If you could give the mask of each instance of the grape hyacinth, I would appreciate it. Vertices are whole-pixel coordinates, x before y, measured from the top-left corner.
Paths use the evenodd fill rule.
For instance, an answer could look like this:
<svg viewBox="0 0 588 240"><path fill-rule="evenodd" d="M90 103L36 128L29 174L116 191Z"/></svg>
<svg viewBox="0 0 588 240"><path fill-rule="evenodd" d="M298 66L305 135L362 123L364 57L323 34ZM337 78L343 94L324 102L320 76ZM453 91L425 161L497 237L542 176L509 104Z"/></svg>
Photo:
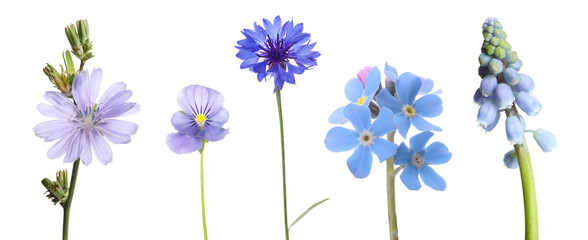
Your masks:
<svg viewBox="0 0 588 240"><path fill-rule="evenodd" d="M505 128L508 141L514 145L514 150L508 151L503 158L504 165L510 169L520 168L523 190L525 214L525 235L527 240L538 240L538 224L537 205L534 180L529 151L525 138L524 133L529 132L533 133L534 139L544 152L552 151L557 144L554 135L543 129L528 130L524 118L519 113L519 109L529 116L536 116L542 109L541 103L532 93L535 89L535 83L530 76L519 73L522 67L522 61L506 39L507 35L498 19L492 17L487 19L483 25L483 32L484 40L478 60L480 65L478 69L478 73L482 80L474 95L474 102L479 105L477 120L484 131L489 132L493 130L499 122L501 113L505 112Z"/></svg>
<svg viewBox="0 0 588 240"><path fill-rule="evenodd" d="M255 22L253 29L243 29L242 33L246 38L237 42L239 51L235 56L244 61L240 64L241 69L248 69L257 74L258 82L269 77L274 79L274 92L277 88L282 89L285 82L295 85L295 74L301 74L306 70L308 70L317 65L316 60L320 55L320 53L312 50L317 42L310 44L310 34L303 32L303 24L301 23L294 25L293 20L287 21L283 24L280 16L275 16L273 23L266 19L263 19L263 27Z"/></svg>

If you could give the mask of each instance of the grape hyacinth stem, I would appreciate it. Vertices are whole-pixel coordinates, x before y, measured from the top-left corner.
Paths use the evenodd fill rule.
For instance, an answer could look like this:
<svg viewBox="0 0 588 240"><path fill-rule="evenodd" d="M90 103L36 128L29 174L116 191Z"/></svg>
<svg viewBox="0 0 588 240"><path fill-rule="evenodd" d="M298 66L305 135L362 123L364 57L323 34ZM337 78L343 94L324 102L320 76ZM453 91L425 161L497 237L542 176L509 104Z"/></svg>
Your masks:
<svg viewBox="0 0 588 240"><path fill-rule="evenodd" d="M387 188L388 210L389 227L390 235L390 240L398 240L398 232L396 211L395 196L395 185L394 162L394 156L386 160L386 168ZM390 132L387 136L388 141L394 142L394 136L395 132Z"/></svg>
<svg viewBox="0 0 588 240"><path fill-rule="evenodd" d="M276 93L275 91L277 103L279 119L280 129L281 142L282 164L283 189L284 214L284 220L285 232L286 240L289 240L289 230L288 226L287 207L286 178L285 155L284 133L283 126L282 108L281 103L281 91L279 87L276 87Z"/></svg>
<svg viewBox="0 0 588 240"><path fill-rule="evenodd" d="M525 139L522 144L517 144L513 146L516 153L518 161L521 177L523 192L525 219L525 240L538 240L538 219L537 202L535 185L529 149ZM511 113L515 116L519 117L518 111L514 105L507 114L507 115Z"/></svg>
<svg viewBox="0 0 588 240"><path fill-rule="evenodd" d="M74 163L73 165L72 174L70 182L70 187L69 187L67 199L65 204L63 207L64 211L63 224L62 238L63 240L67 240L68 238L69 220L69 215L70 211L76 184L78 170L79 168L80 159L78 158Z"/></svg>

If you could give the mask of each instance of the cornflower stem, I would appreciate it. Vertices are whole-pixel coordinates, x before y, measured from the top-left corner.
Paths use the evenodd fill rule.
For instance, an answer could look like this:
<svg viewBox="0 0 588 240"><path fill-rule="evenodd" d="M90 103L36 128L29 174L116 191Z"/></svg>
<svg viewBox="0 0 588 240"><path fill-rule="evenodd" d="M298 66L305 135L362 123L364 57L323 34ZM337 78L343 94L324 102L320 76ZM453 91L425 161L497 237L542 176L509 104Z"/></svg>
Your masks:
<svg viewBox="0 0 588 240"><path fill-rule="evenodd" d="M77 175L79 167L80 160L79 158L74 162L73 166L71 178L70 182L70 186L68 192L68 196L64 206L63 207L64 210L63 225L62 239L67 240L68 238L69 220L69 216L72 202L76 185Z"/></svg>
<svg viewBox="0 0 588 240"><path fill-rule="evenodd" d="M386 160L386 166L387 190L388 210L388 214L390 237L391 240L398 240L398 232L396 211L395 196L395 184L394 165L394 156ZM387 138L389 142L394 142L394 138L395 132L387 133Z"/></svg>
<svg viewBox="0 0 588 240"><path fill-rule="evenodd" d="M286 179L285 155L284 133L283 126L282 108L281 103L281 91L279 87L277 87L275 92L277 103L279 119L280 129L281 142L282 164L283 189L284 214L284 220L285 232L286 240L289 240L289 230L288 226L287 207L287 202Z"/></svg>
<svg viewBox="0 0 588 240"><path fill-rule="evenodd" d="M518 160L521 177L523 191L523 195L525 218L525 240L538 240L539 236L538 231L539 230L538 223L538 217L536 192L534 179L530 155L527 144L525 139L522 144L515 144L514 147ZM515 116L519 117L516 107L513 106L510 111Z"/></svg>
<svg viewBox="0 0 588 240"><path fill-rule="evenodd" d="M206 218L205 209L204 189L204 181L203 162L203 151L205 146L206 140L203 139L203 144L201 149L199 150L200 154L200 173L201 193L201 197L202 213L203 229L204 235L204 239L206 240L208 239L207 234Z"/></svg>

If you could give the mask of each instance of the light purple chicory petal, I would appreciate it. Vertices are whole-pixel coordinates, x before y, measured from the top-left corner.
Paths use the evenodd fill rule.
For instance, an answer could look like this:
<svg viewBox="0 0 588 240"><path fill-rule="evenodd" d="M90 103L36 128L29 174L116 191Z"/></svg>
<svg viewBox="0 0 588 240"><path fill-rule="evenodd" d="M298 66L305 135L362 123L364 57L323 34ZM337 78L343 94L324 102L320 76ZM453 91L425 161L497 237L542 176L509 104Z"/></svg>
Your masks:
<svg viewBox="0 0 588 240"><path fill-rule="evenodd" d="M91 143L93 151L96 155L99 161L105 165L107 165L112 162L112 152L110 147L106 140L96 130L92 130L94 131L89 132L91 139Z"/></svg>
<svg viewBox="0 0 588 240"><path fill-rule="evenodd" d="M101 123L97 128L110 142L117 144L125 144L131 141L130 136L136 134L138 127L138 125L134 123L122 120L114 119L104 119Z"/></svg>

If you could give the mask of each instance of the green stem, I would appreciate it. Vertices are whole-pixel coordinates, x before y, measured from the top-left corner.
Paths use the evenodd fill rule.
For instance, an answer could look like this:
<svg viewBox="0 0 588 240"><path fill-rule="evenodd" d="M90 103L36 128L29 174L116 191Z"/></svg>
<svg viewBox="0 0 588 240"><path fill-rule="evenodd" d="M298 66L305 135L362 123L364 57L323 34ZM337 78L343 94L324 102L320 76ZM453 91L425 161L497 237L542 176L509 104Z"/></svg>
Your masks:
<svg viewBox="0 0 588 240"><path fill-rule="evenodd" d="M78 71L79 72L81 73L83 70L84 66L86 62L86 60L81 60L80 67Z"/></svg>
<svg viewBox="0 0 588 240"><path fill-rule="evenodd" d="M207 234L206 218L205 209L204 189L204 181L203 162L203 152L206 140L203 139L203 144L201 149L200 150L201 159L200 164L200 171L201 191L201 197L202 211L203 229L204 235L204 239L206 240L208 239Z"/></svg>
<svg viewBox="0 0 588 240"><path fill-rule="evenodd" d="M535 186L530 156L526 141L526 140L521 144L516 144L514 148L516 152L518 160L521 177L523 192L524 201L525 221L525 240L538 240L538 220L537 203Z"/></svg>
<svg viewBox="0 0 588 240"><path fill-rule="evenodd" d="M65 205L63 206L64 210L63 227L63 240L67 240L68 238L69 221L69 217L70 211L75 189L80 160L79 157L74 163L73 165L72 174L70 182L70 186L68 192L68 196Z"/></svg>
<svg viewBox="0 0 588 240"><path fill-rule="evenodd" d="M392 157L386 160L386 166L387 190L388 210L388 214L390 237L391 240L398 240L398 232L396 211L395 196L395 175L393 174L394 170L394 158ZM387 136L388 141L394 142L394 136L395 132L390 132Z"/></svg>
<svg viewBox="0 0 588 240"><path fill-rule="evenodd" d="M282 164L283 189L284 214L284 220L285 232L286 240L289 240L288 217L287 216L287 203L286 182L286 178L285 155L285 147L284 140L283 121L282 115L281 96L281 92L279 87L277 87L275 92L276 96L279 118L280 130L281 142Z"/></svg>

